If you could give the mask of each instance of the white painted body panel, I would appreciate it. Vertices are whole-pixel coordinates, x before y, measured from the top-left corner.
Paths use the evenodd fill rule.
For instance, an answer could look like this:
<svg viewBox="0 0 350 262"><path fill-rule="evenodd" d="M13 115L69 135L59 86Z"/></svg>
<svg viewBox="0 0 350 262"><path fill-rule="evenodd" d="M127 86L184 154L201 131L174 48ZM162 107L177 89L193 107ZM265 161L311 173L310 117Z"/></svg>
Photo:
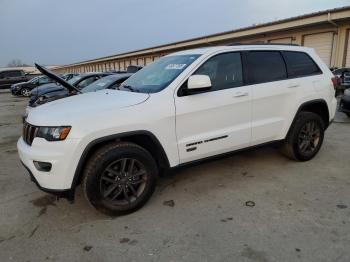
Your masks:
<svg viewBox="0 0 350 262"><path fill-rule="evenodd" d="M71 188L74 175L80 158L89 143L102 137L133 131L147 131L152 133L163 147L171 167L191 161L270 141L284 139L299 107L305 102L316 99L326 100L330 114L330 120L334 118L336 103L331 79L332 75L328 68L315 54L312 49L292 46L226 46L183 51L173 54L202 54L199 58L187 68L166 88L158 93L146 94L123 91L105 90L70 97L51 102L29 111L27 122L37 126L73 126L66 140L57 142L49 142L41 138L35 138L31 146L27 145L21 137L17 143L20 159L31 171L41 186L50 189L62 190ZM255 85L250 85L178 98L177 92L186 79L204 62L213 55L229 51L256 50L291 50L307 52L312 56L324 73L318 76L305 77ZM52 171L47 173L36 170L32 161L47 161L53 164ZM187 152L186 145L198 141L203 141L227 135L227 138L200 144L195 151ZM247 94L243 96L236 96L239 92Z"/></svg>

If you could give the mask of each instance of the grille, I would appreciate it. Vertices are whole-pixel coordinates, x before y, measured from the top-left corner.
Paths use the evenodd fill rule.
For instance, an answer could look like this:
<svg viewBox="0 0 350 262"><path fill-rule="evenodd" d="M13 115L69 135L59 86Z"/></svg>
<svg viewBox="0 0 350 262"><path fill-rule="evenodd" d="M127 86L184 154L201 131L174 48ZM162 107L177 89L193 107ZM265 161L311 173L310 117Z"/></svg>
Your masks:
<svg viewBox="0 0 350 262"><path fill-rule="evenodd" d="M32 143L37 134L39 128L30 124L26 122L24 122L23 127L23 139L28 145L32 145Z"/></svg>

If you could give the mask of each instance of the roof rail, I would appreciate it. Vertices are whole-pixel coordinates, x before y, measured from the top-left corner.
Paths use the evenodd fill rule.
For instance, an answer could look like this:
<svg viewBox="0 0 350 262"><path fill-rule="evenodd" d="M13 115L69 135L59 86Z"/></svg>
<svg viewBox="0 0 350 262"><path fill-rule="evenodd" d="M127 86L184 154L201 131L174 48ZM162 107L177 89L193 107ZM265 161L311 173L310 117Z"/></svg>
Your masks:
<svg viewBox="0 0 350 262"><path fill-rule="evenodd" d="M249 45L277 45L292 46L301 46L297 44L278 43L264 43L258 42L256 43L233 43L226 45L228 46Z"/></svg>

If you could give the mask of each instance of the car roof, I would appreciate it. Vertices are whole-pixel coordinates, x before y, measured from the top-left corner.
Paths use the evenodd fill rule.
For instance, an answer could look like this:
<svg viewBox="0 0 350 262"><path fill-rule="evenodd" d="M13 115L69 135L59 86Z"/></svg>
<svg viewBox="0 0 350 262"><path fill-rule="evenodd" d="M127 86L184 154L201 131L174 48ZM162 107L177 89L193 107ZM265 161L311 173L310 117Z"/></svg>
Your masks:
<svg viewBox="0 0 350 262"><path fill-rule="evenodd" d="M125 77L131 77L129 76L133 75L133 73L120 73L116 74L111 74L104 77L102 78L108 78L117 79L115 80Z"/></svg>
<svg viewBox="0 0 350 262"><path fill-rule="evenodd" d="M89 73L85 73L79 74L79 76L84 77L92 75L100 75L104 76L103 75L107 76L112 74L113 73L99 72L87 72Z"/></svg>
<svg viewBox="0 0 350 262"><path fill-rule="evenodd" d="M242 45L238 44L238 45L225 46L221 46L209 47L193 49L181 51L168 55L168 56L181 55L201 55L210 53L214 53L220 51L229 51L262 50L276 50L297 51L309 51L313 49L306 47L302 46L290 45L266 44L246 45Z"/></svg>
<svg viewBox="0 0 350 262"><path fill-rule="evenodd" d="M25 71L22 69L17 69L13 68L15 69L0 69L0 72L14 71Z"/></svg>

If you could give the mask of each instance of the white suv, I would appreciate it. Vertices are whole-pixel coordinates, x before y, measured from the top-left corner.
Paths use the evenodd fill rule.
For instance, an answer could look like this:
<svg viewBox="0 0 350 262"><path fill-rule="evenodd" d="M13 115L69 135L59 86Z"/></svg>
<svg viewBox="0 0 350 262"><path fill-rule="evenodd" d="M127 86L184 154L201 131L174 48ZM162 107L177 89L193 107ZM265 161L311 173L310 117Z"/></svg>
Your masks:
<svg viewBox="0 0 350 262"><path fill-rule="evenodd" d="M158 174L163 170L226 153L271 142L282 142L287 155L296 160L305 161L314 157L322 145L325 130L335 116L336 104L333 75L312 49L294 46L272 45L243 45L205 48L179 52L166 56L147 66L129 78L116 90L106 90L74 96L46 104L31 111L24 124L23 134L17 145L20 158L36 183L42 190L73 199L76 186L81 184L88 201L100 211L113 215L131 212L143 206L151 196L155 188ZM48 73L42 67L42 73ZM58 82L63 81L57 77Z"/></svg>

